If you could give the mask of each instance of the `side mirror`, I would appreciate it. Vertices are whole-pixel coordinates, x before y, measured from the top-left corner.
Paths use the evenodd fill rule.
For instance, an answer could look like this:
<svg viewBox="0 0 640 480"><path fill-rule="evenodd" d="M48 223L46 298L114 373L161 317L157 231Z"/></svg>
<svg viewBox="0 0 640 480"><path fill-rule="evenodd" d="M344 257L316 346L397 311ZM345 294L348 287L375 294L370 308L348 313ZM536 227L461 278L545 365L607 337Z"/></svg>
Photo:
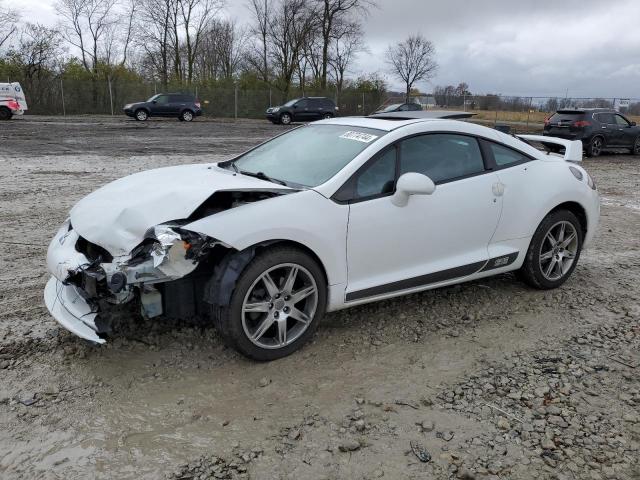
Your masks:
<svg viewBox="0 0 640 480"><path fill-rule="evenodd" d="M396 191L391 198L392 203L399 207L407 206L410 195L429 195L433 194L436 188L435 184L428 176L414 172L409 172L400 176L396 185Z"/></svg>
<svg viewBox="0 0 640 480"><path fill-rule="evenodd" d="M152 101L153 104L157 104L157 101L155 100Z"/></svg>
<svg viewBox="0 0 640 480"><path fill-rule="evenodd" d="M631 126L635 126L638 124L634 121L631 121L630 124Z"/></svg>
<svg viewBox="0 0 640 480"><path fill-rule="evenodd" d="M293 106L294 110L296 108L298 108L298 106L299 105L295 104Z"/></svg>

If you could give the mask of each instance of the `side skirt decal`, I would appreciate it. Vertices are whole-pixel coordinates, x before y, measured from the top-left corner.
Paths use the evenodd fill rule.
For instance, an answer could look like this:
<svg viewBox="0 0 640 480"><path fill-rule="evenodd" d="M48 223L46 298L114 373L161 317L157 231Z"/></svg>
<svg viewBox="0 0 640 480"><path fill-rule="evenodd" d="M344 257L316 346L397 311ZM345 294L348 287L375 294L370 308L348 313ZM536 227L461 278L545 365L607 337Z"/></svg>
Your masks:
<svg viewBox="0 0 640 480"><path fill-rule="evenodd" d="M406 279L365 289L347 293L345 299L348 302L386 294L442 282L458 278L462 278L480 272L504 267L509 265L515 261L518 256L519 252L513 252L513 253L466 265Z"/></svg>

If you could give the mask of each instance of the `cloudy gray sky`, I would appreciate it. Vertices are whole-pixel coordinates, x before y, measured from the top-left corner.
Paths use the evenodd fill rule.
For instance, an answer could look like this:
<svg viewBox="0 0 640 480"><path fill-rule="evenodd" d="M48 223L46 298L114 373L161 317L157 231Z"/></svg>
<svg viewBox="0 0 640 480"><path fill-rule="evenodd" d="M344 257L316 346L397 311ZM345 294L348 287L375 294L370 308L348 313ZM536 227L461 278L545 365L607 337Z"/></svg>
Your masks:
<svg viewBox="0 0 640 480"><path fill-rule="evenodd" d="M640 97L640 0L378 0L378 5L363 22L370 52L360 56L351 73L355 75L376 70L384 75L393 87L401 86L387 71L383 56L388 45L403 39L409 34L419 32L435 43L440 67L436 77L417 86L426 92L436 85L456 84L465 80L474 93L501 93L507 95L541 95L575 96ZM56 21L53 8L54 0L18 0L26 19L50 24ZM241 23L248 15L244 0L227 0L227 14Z"/></svg>

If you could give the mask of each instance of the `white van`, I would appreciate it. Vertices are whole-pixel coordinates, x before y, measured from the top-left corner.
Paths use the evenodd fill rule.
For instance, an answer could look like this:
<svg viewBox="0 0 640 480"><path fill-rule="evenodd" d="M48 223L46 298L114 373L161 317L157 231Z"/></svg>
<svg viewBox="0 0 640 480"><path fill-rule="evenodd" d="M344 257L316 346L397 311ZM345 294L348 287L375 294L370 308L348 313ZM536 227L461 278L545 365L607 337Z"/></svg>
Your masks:
<svg viewBox="0 0 640 480"><path fill-rule="evenodd" d="M10 83L0 83L0 120L7 120L11 119L13 115L22 115L28 108L24 92L20 84L16 82Z"/></svg>

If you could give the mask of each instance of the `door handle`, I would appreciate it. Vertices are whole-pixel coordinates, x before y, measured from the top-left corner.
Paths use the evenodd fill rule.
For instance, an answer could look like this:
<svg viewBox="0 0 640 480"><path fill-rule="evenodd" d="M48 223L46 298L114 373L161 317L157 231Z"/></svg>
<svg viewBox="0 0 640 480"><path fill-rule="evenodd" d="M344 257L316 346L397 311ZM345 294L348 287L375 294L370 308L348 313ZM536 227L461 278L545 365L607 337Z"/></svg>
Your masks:
<svg viewBox="0 0 640 480"><path fill-rule="evenodd" d="M502 182L497 182L493 184L492 189L494 195L497 196L501 196L504 194L505 186Z"/></svg>

